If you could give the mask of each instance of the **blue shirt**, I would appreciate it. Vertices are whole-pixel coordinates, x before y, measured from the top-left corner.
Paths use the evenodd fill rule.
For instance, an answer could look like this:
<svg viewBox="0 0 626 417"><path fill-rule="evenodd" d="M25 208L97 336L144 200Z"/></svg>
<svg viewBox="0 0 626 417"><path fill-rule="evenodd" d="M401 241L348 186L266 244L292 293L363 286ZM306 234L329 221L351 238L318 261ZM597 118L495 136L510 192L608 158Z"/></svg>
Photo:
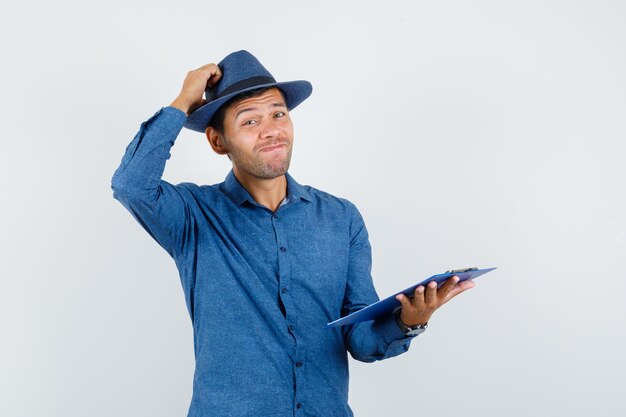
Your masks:
<svg viewBox="0 0 626 417"><path fill-rule="evenodd" d="M355 360L371 362L396 356L408 350L412 338L404 335L392 316L337 328L327 328L326 324L379 300L371 276L371 249L365 224L355 205L349 201L297 182L286 172L287 197L275 212L256 202L230 171L223 182L212 185L185 183L173 185L161 179L170 151L186 119L186 113L168 105L141 124L139 131L128 147L112 179L113 195L174 260L178 269L194 334L195 369L189 417L220 416L302 416L337 417L354 415L348 403L348 351Z"/></svg>

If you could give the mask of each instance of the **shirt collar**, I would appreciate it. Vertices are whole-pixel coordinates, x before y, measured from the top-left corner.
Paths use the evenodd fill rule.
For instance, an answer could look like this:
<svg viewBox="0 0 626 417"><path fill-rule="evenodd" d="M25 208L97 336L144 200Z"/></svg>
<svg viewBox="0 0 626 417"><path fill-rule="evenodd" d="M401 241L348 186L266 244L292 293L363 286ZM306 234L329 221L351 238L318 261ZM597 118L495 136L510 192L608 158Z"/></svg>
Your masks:
<svg viewBox="0 0 626 417"><path fill-rule="evenodd" d="M241 184L234 174L233 169L232 168L226 177L221 189L230 198L232 202L238 206L247 200L251 203L256 203L250 194ZM311 201L311 196L304 186L300 185L287 171L285 175L287 182L287 198L290 202L294 201L298 198L308 201Z"/></svg>

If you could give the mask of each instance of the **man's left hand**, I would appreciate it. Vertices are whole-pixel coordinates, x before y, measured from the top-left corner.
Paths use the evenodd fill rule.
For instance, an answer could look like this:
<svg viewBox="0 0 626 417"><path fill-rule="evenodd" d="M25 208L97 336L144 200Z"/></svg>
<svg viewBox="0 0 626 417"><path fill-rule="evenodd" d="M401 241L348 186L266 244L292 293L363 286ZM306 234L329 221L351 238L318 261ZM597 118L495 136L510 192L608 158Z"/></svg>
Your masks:
<svg viewBox="0 0 626 417"><path fill-rule="evenodd" d="M435 310L436 310L451 299L462 292L474 287L476 284L471 280L459 282L459 276L451 276L439 289L435 281L429 282L425 288L422 284L416 288L412 299L403 294L396 295L396 299L400 301L402 305L400 318L403 323L408 326L413 326L419 324L426 324Z"/></svg>

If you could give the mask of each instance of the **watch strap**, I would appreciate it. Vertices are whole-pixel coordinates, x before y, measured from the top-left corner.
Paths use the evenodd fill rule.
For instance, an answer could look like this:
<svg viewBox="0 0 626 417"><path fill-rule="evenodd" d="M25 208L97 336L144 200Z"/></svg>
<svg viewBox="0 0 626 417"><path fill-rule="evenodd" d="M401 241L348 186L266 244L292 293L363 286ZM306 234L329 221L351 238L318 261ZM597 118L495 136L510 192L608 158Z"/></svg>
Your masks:
<svg viewBox="0 0 626 417"><path fill-rule="evenodd" d="M424 332L428 328L428 323L414 325L412 326L408 326L404 323L402 321L400 317L402 312L398 311L395 316L395 320L398 326L403 332L405 336L415 336Z"/></svg>

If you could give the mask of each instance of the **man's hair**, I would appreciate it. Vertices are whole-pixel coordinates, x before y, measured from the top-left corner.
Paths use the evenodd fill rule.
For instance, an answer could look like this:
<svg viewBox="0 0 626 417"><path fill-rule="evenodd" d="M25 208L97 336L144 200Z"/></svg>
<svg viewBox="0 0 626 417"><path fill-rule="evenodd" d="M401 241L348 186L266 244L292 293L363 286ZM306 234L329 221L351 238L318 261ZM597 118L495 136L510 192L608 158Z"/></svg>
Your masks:
<svg viewBox="0 0 626 417"><path fill-rule="evenodd" d="M285 96L282 90L275 86L271 86L267 87L263 87L243 92L229 99L221 106L217 110L212 117L208 125L212 127L220 134L223 135L224 129L224 120L227 109L245 99L258 96L271 89L277 88L281 94L283 100L285 100Z"/></svg>

